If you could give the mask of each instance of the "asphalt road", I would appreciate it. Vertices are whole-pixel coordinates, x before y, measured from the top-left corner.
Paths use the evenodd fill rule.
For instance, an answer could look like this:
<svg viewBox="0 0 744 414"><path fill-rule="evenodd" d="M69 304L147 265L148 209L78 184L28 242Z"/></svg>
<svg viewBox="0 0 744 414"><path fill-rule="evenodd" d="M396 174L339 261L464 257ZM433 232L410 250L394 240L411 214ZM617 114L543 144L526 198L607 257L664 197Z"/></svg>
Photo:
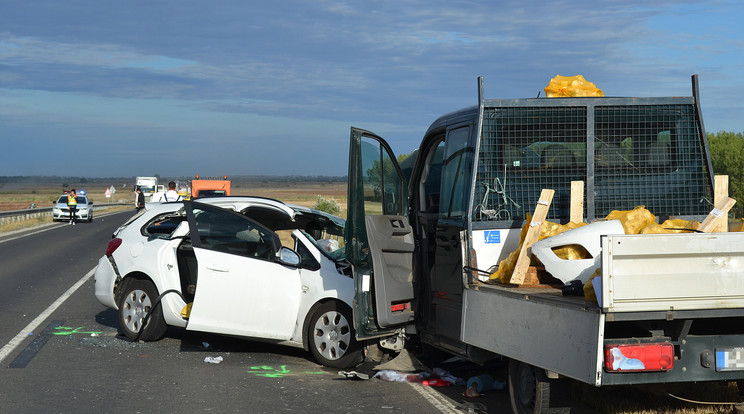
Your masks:
<svg viewBox="0 0 744 414"><path fill-rule="evenodd" d="M177 413L182 412L407 412L461 412L456 407L467 402L460 395L465 387L435 388L406 383L394 383L373 379L365 381L345 379L335 370L318 365L304 350L193 332L172 328L163 340L152 343L132 343L118 336L116 312L99 304L94 297L92 272L103 253L114 229L134 213L127 211L106 216L98 215L92 223L56 224L40 229L0 236L0 347L0 412L24 413L55 412L61 413L104 412L116 413L151 412ZM506 395L503 391L495 403L473 412L508 412ZM205 362L206 357L223 357L219 364Z"/></svg>

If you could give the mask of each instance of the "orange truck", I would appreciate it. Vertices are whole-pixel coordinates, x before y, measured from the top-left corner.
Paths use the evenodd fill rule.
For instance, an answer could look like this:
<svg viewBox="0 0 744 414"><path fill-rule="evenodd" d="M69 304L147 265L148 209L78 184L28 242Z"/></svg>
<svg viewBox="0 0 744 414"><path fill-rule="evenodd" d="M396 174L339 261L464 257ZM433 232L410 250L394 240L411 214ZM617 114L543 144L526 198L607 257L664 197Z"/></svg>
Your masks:
<svg viewBox="0 0 744 414"><path fill-rule="evenodd" d="M231 196L231 181L227 179L227 176L219 177L201 177L197 174L191 182L191 198L204 197Z"/></svg>

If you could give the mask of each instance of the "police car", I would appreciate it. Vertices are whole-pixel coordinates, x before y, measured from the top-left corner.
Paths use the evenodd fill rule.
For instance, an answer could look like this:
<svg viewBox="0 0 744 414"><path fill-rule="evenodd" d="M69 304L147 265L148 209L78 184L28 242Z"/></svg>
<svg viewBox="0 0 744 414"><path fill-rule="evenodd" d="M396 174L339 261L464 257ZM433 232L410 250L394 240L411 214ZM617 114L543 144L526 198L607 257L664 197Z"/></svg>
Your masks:
<svg viewBox="0 0 744 414"><path fill-rule="evenodd" d="M77 192L77 212L75 216L77 220L92 222L93 218L93 203L87 196L85 190L81 190ZM70 214L67 202L69 193L66 192L58 198L52 210L52 215L53 221L70 221Z"/></svg>

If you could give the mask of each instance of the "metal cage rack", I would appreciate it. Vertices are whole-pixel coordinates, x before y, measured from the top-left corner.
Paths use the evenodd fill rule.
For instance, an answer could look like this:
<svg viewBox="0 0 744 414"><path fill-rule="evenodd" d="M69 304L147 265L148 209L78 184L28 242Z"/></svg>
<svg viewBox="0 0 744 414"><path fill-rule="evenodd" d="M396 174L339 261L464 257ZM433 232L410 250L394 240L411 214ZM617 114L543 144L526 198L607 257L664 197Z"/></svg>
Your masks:
<svg viewBox="0 0 744 414"><path fill-rule="evenodd" d="M549 188L556 192L547 218L564 222L568 222L571 181L585 181L584 217L588 221L602 219L613 210L630 210L642 204L659 218L703 216L711 210L712 184L699 115L693 97L683 98L571 98L496 100L485 100L472 213L474 221L500 221L516 223L532 212L542 189Z"/></svg>

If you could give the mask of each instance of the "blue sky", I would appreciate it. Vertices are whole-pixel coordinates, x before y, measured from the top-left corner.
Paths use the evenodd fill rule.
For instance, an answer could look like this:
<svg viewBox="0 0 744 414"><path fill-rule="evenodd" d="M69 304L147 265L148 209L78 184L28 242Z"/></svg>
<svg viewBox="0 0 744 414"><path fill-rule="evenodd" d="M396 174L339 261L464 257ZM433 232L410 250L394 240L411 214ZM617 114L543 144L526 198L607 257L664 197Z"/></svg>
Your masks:
<svg viewBox="0 0 744 414"><path fill-rule="evenodd" d="M428 125L441 114L477 103L476 77L484 75L486 98L536 97L554 75L582 75L610 96L690 96L690 75L699 74L702 107L707 132L744 132L744 3L739 0L679 1L594 0L590 1L439 1L276 1L272 2L171 0L93 1L67 0L2 0L0 10L0 175L44 175L105 177L159 174L165 176L269 174L273 175L346 175L350 125L372 130L386 138L398 154L415 149Z"/></svg>

